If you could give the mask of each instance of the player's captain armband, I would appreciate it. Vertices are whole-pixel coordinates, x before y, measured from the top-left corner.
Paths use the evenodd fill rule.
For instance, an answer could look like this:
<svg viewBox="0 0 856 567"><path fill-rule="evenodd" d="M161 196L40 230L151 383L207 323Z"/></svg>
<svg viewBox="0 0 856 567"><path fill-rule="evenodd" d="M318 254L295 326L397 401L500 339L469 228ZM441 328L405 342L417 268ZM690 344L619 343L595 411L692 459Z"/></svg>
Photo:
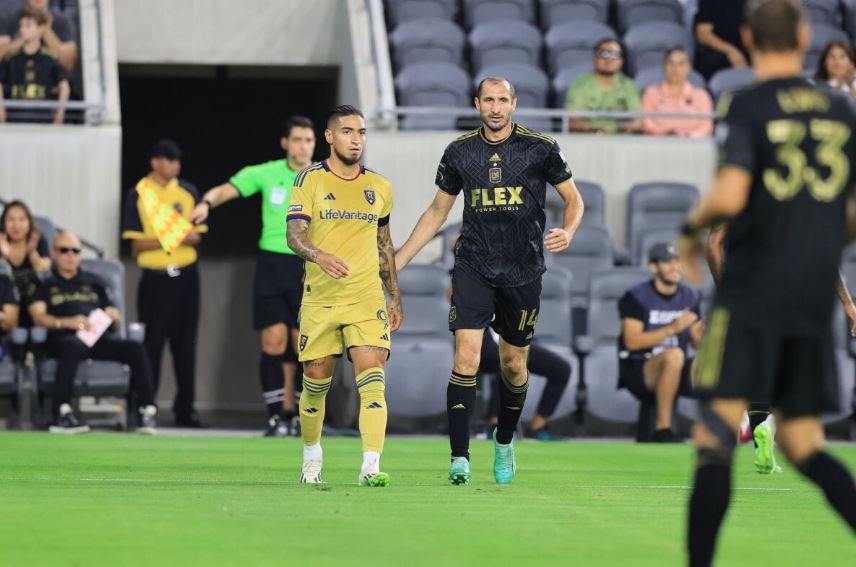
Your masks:
<svg viewBox="0 0 856 567"><path fill-rule="evenodd" d="M297 205L290 205L288 209L288 213L298 213L303 211L303 206L299 204L295 204Z"/></svg>

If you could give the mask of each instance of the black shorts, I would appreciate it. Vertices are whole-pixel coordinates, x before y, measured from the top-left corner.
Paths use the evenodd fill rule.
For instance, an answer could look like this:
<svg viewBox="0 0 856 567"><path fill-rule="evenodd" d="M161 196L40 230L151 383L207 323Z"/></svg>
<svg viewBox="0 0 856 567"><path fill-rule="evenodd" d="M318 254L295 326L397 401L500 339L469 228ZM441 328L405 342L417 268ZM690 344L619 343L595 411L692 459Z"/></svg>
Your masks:
<svg viewBox="0 0 856 567"><path fill-rule="evenodd" d="M298 315L302 297L302 286L304 270L303 260L295 255L260 251L257 262L254 280L253 295L253 326L255 330L260 330L282 322L290 328L298 328Z"/></svg>
<svg viewBox="0 0 856 567"><path fill-rule="evenodd" d="M524 285L513 287L493 287L484 282L477 276L457 266L453 269L451 307L449 313L449 329L453 332L459 329L485 329L489 325L509 344L520 347L527 347L532 340L540 306L541 278Z"/></svg>
<svg viewBox="0 0 856 567"><path fill-rule="evenodd" d="M646 359L637 360L633 359L619 361L619 388L626 388L635 398L641 402L654 402L656 399L655 393L646 387L644 377L644 366L647 361ZM693 392L691 374L691 370L694 358L686 359L682 369L681 378L678 395L685 397L693 397Z"/></svg>
<svg viewBox="0 0 856 567"><path fill-rule="evenodd" d="M696 390L700 398L736 398L754 402L768 402L786 418L817 416L825 412L839 410L837 369L832 331L826 336L810 338L789 336L773 331L763 331L731 318L727 309L716 307L710 317L706 333L699 355L699 364Z"/></svg>

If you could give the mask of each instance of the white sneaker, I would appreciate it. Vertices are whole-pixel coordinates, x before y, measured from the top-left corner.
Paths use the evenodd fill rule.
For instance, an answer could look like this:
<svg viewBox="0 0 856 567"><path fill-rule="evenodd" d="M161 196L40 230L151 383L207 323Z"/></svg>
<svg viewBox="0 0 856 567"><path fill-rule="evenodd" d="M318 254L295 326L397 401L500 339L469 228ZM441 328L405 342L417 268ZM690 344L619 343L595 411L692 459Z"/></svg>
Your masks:
<svg viewBox="0 0 856 567"><path fill-rule="evenodd" d="M323 458L316 458L304 459L301 473L299 481L300 483L313 484L319 484L323 483L321 474L323 462Z"/></svg>

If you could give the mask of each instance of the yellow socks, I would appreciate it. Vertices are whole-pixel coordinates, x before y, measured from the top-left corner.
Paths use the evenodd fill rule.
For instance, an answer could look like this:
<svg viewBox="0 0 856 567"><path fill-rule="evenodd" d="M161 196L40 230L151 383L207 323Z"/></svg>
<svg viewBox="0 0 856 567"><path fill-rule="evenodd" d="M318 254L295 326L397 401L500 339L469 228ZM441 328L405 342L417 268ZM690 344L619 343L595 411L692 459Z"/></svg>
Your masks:
<svg viewBox="0 0 856 567"><path fill-rule="evenodd" d="M387 419L387 410L384 396L385 386L384 372L382 368L375 367L365 370L355 377L360 398L359 427L362 439L363 452L371 452L382 453L383 449ZM303 415L303 409L301 404L301 418Z"/></svg>
<svg viewBox="0 0 856 567"><path fill-rule="evenodd" d="M310 378L303 375L303 390L299 403L299 409L302 439L306 445L317 445L320 441L325 413L325 400L333 377L318 379Z"/></svg>

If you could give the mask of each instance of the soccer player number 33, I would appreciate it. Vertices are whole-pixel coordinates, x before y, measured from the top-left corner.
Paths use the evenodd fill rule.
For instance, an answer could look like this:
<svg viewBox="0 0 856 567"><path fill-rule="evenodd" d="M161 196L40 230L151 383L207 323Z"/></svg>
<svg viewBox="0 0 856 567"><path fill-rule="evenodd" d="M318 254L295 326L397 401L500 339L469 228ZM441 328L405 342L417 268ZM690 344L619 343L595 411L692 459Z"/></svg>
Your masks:
<svg viewBox="0 0 856 567"><path fill-rule="evenodd" d="M777 169L769 168L764 171L763 179L768 190L778 201L786 201L794 198L805 184L814 199L824 202L833 201L840 193L849 177L850 163L842 148L850 138L851 130L846 124L832 120L814 119L809 122L808 132L803 122L791 120L775 120L767 124L767 136L770 142L777 145L776 160L787 169L787 175L782 175ZM817 170L807 165L808 157L800 146L807 134L817 143L814 157L817 163L829 168L830 174L824 179Z"/></svg>

